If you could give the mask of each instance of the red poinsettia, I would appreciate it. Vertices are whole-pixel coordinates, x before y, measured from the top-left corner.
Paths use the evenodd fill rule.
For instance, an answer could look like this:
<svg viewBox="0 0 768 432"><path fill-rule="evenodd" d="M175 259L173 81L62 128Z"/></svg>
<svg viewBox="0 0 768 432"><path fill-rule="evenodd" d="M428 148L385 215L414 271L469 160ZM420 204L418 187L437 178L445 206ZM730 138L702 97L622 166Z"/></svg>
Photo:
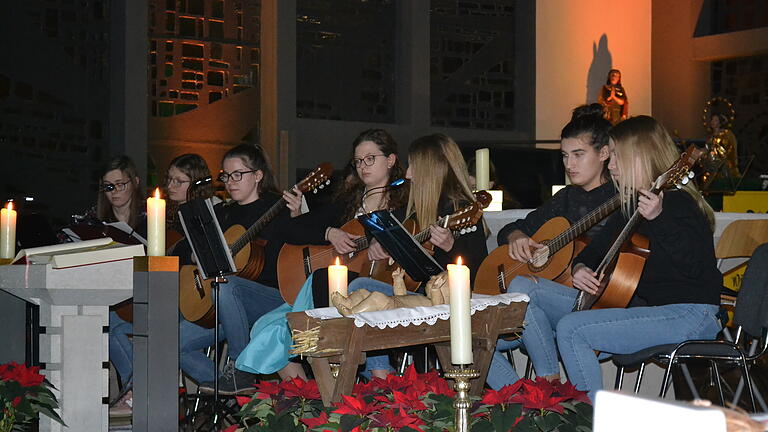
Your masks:
<svg viewBox="0 0 768 432"><path fill-rule="evenodd" d="M369 415L372 421L370 425L372 427L385 427L392 430L398 430L405 427L417 430L421 430L420 425L425 424L420 418L415 415L408 415L402 407L397 410L388 408L380 410L380 413Z"/></svg>
<svg viewBox="0 0 768 432"><path fill-rule="evenodd" d="M523 384L523 380L519 380L511 385L504 386L498 391L488 389L483 397L481 402L484 404L493 405L497 405L501 404L505 405L513 402L513 397L519 391Z"/></svg>
<svg viewBox="0 0 768 432"><path fill-rule="evenodd" d="M376 394L379 392L373 380L366 382L361 382L355 383L353 389L352 394L363 396Z"/></svg>
<svg viewBox="0 0 768 432"><path fill-rule="evenodd" d="M329 423L329 419L328 414L323 410L318 417L312 418L303 418L299 420L306 425L308 429L312 429L319 426Z"/></svg>
<svg viewBox="0 0 768 432"><path fill-rule="evenodd" d="M407 411L418 410L426 410L427 406L423 402L420 397L424 393L418 393L411 389L408 393L397 391L392 392L392 401L389 397L382 395L373 397L378 401L382 402L392 408L401 408Z"/></svg>
<svg viewBox="0 0 768 432"><path fill-rule="evenodd" d="M251 401L251 399L250 397L242 396L235 396L236 401L239 406L242 407Z"/></svg>
<svg viewBox="0 0 768 432"><path fill-rule="evenodd" d="M279 387L285 392L285 397L297 397L312 400L319 400L321 397L318 386L315 380L306 381L299 377L294 377L293 379L279 383Z"/></svg>
<svg viewBox="0 0 768 432"><path fill-rule="evenodd" d="M23 364L18 364L12 361L9 365L3 365L4 367L0 372L0 376L2 380L15 381L19 383L23 387L31 387L38 386L44 382L44 376L39 373L40 368L36 366L28 367Z"/></svg>
<svg viewBox="0 0 768 432"><path fill-rule="evenodd" d="M337 408L333 413L353 415L361 417L364 417L378 409L378 405L374 403L370 404L361 397L360 396L352 397L342 394L343 402L337 403Z"/></svg>
<svg viewBox="0 0 768 432"><path fill-rule="evenodd" d="M529 380L521 380L523 388L519 394L511 398L512 402L522 403L524 409L543 410L551 411L563 414L565 409L560 403L568 398L560 396L554 396L555 388L547 381L542 378L537 378L536 382Z"/></svg>
<svg viewBox="0 0 768 432"><path fill-rule="evenodd" d="M221 432L234 432L237 430L238 426L239 425L233 425L226 428L227 429L222 429Z"/></svg>
<svg viewBox="0 0 768 432"><path fill-rule="evenodd" d="M281 389L277 382L269 381L261 381L255 385L257 390L256 399L268 399L273 398L279 394Z"/></svg>
<svg viewBox="0 0 768 432"><path fill-rule="evenodd" d="M569 382L562 383L558 382L553 382L552 385L555 389L555 393L561 396L566 398L566 400L576 400L574 401L590 404L592 403L588 396L587 392L577 390L575 386Z"/></svg>

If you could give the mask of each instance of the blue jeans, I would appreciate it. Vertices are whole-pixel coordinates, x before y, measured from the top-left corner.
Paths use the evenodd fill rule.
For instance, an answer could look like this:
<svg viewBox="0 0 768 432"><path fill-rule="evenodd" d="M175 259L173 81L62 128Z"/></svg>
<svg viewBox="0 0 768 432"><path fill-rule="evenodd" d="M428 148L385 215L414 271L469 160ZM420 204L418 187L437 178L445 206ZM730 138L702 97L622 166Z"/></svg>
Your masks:
<svg viewBox="0 0 768 432"><path fill-rule="evenodd" d="M677 343L692 339L714 339L721 327L717 314L720 306L704 304L671 304L662 306L636 307L625 309L609 309L589 310L571 313L563 317L557 325L558 345L562 359L571 382L580 390L587 391L593 401L596 391L602 388L602 372L594 350L614 354L628 354L656 345Z"/></svg>
<svg viewBox="0 0 768 432"><path fill-rule="evenodd" d="M190 322L182 318L179 323L179 360L180 368L190 377L198 383L210 382L214 380L214 364L209 357L205 354L203 350L215 344L214 332L213 328L207 329ZM219 336L222 341L227 337L220 326Z"/></svg>
<svg viewBox="0 0 768 432"><path fill-rule="evenodd" d="M221 284L220 288L219 313L219 320L228 341L228 354L230 358L236 359L248 343L250 338L250 331L253 324L263 315L285 303L277 289L255 282L238 277L229 277L227 283Z"/></svg>
<svg viewBox="0 0 768 432"><path fill-rule="evenodd" d="M504 386L515 383L519 378L514 368L501 352L510 349L525 345L537 376L555 375L560 371L554 330L560 318L571 311L577 291L546 279L518 276L510 283L506 291L527 294L530 300L527 306L524 322L524 328L520 339L513 341L498 340L496 351L493 356L487 379L488 386L497 390Z"/></svg>
<svg viewBox="0 0 768 432"><path fill-rule="evenodd" d="M359 277L352 281L348 286L348 294L361 289L365 289L372 292L375 291L381 292L389 296L394 295L392 285L371 278ZM388 355L374 355L372 356L367 356L366 365L366 371L379 370L392 370Z"/></svg>
<svg viewBox="0 0 768 432"><path fill-rule="evenodd" d="M133 345L128 335L133 333L133 324L125 321L118 316L116 312L110 310L109 317L109 357L117 372L124 386L132 381L133 363Z"/></svg>

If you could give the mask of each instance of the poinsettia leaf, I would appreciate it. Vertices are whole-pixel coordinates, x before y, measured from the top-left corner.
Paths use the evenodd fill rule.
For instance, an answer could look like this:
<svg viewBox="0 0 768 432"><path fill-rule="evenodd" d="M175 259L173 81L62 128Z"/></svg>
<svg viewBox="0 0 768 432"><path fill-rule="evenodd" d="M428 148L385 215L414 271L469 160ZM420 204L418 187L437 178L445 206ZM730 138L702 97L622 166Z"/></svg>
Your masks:
<svg viewBox="0 0 768 432"><path fill-rule="evenodd" d="M558 432L578 432L576 428L576 427L571 424L566 423L562 423L557 429Z"/></svg>
<svg viewBox="0 0 768 432"><path fill-rule="evenodd" d="M496 431L509 431L515 423L520 414L520 410L518 409L516 414L513 409L504 410L502 411L500 406L495 406L491 411L491 421ZM519 408L519 405L513 405Z"/></svg>
<svg viewBox="0 0 768 432"><path fill-rule="evenodd" d="M497 430L491 422L490 420L484 419L479 420L473 423L470 429L471 432L494 432Z"/></svg>
<svg viewBox="0 0 768 432"><path fill-rule="evenodd" d="M55 421L65 426L67 426L66 425L63 420L59 415L59 414L47 407L43 406L37 406L37 411L51 418Z"/></svg>
<svg viewBox="0 0 768 432"><path fill-rule="evenodd" d="M357 416L349 415L341 415L340 424L340 428L341 432L349 432L356 427L360 425L368 419L364 418L361 418Z"/></svg>
<svg viewBox="0 0 768 432"><path fill-rule="evenodd" d="M588 424L591 426L594 413L594 409L592 405L584 403L578 403L573 405L573 410L585 419L588 420Z"/></svg>
<svg viewBox="0 0 768 432"><path fill-rule="evenodd" d="M541 431L545 431L545 432L557 430L557 427L562 424L562 420L559 415L550 413L542 416L538 416L534 417L534 421Z"/></svg>

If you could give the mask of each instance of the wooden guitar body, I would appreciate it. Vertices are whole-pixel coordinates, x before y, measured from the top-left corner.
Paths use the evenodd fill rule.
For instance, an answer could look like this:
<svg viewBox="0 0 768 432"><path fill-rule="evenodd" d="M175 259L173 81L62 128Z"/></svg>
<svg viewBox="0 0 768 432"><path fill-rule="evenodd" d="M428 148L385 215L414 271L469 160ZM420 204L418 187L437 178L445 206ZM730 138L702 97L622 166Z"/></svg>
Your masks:
<svg viewBox="0 0 768 432"><path fill-rule="evenodd" d="M180 280L179 304L180 310L184 318L205 328L213 328L214 322L212 287L211 283L214 279L203 279L196 265L186 265L181 267L179 274ZM263 240L258 239L245 246L233 257L236 267L239 271L237 275L246 279L255 280L262 271L264 263ZM232 243L245 233L246 229L239 225L234 225L223 232L228 245Z"/></svg>
<svg viewBox="0 0 768 432"><path fill-rule="evenodd" d="M643 271L646 260L650 252L648 238L635 232L623 245L613 268L606 272L596 298L590 308L594 309L611 308L623 308L628 305L634 293Z"/></svg>
<svg viewBox="0 0 768 432"><path fill-rule="evenodd" d="M475 279L474 292L491 295L505 293L509 284L515 277L523 275L531 275L551 280L565 284L570 281L570 268L573 258L577 252L573 242L561 248L550 256L548 248L543 248L538 251L540 257L532 263L520 262L515 260L509 256L509 244L500 246L490 253L480 265ZM560 217L555 217L546 222L530 237L535 241L546 245L549 241L568 229L570 225L567 219Z"/></svg>
<svg viewBox="0 0 768 432"><path fill-rule="evenodd" d="M333 264L337 256L340 258L340 263L347 266L350 271L363 273L363 269L370 266L367 256L367 250L339 256L332 245L296 245L284 244L280 251L277 266L278 282L281 294L287 303L292 304L306 280L315 270L325 268ZM344 224L340 229L355 236L365 236L364 228L357 220L353 219Z"/></svg>

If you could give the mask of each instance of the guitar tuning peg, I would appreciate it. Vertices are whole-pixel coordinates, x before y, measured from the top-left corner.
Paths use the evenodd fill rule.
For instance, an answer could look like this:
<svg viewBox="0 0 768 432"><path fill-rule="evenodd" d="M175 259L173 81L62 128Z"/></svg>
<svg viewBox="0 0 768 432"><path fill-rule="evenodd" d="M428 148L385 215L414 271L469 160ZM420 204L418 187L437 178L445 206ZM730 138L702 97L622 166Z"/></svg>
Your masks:
<svg viewBox="0 0 768 432"><path fill-rule="evenodd" d="M475 224L472 228L473 233L474 232L477 231L477 227Z"/></svg>
<svg viewBox="0 0 768 432"><path fill-rule="evenodd" d="M689 171L687 175L688 175L688 178L693 179L695 175L693 171Z"/></svg>
<svg viewBox="0 0 768 432"><path fill-rule="evenodd" d="M466 233L465 229L463 227L459 232L460 235L462 235Z"/></svg>
<svg viewBox="0 0 768 432"><path fill-rule="evenodd" d="M319 187L319 189L323 189L325 185L324 184L320 184Z"/></svg>
<svg viewBox="0 0 768 432"><path fill-rule="evenodd" d="M682 189L682 185L680 183L676 183L675 186L678 189Z"/></svg>
<svg viewBox="0 0 768 432"><path fill-rule="evenodd" d="M682 180L682 184L685 185L689 182L690 178L686 176Z"/></svg>
<svg viewBox="0 0 768 432"><path fill-rule="evenodd" d="M329 185L331 182L330 178L329 180L328 178L325 183L327 185Z"/></svg>
<svg viewBox="0 0 768 432"><path fill-rule="evenodd" d="M318 190L317 192L317 189L314 189L312 190L313 194L317 194Z"/></svg>

